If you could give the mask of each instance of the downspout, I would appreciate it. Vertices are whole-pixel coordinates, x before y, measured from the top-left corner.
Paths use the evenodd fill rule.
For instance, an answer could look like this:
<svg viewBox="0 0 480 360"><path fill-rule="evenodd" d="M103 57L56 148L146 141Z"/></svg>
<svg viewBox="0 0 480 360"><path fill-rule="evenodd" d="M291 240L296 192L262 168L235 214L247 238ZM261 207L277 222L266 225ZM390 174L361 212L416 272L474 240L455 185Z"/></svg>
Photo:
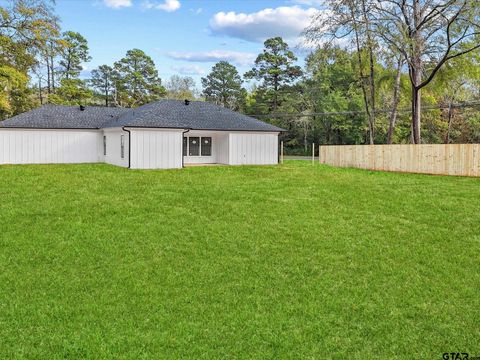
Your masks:
<svg viewBox="0 0 480 360"><path fill-rule="evenodd" d="M186 167L184 165L184 164L183 145L184 147L183 143L184 144L183 140L184 138L184 134L190 131L190 129L186 129L186 130L182 132L182 168Z"/></svg>
<svg viewBox="0 0 480 360"><path fill-rule="evenodd" d="M128 169L130 169L131 165L131 134L130 130L128 130L124 127L122 127L122 130L128 133Z"/></svg>

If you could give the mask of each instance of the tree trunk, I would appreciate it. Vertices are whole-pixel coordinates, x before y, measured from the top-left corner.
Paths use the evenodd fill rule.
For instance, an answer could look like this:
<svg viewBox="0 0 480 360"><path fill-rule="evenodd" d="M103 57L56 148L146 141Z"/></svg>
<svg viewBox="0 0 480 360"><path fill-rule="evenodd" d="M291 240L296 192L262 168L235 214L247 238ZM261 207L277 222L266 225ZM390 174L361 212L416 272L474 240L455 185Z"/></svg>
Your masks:
<svg viewBox="0 0 480 360"><path fill-rule="evenodd" d="M414 144L420 144L421 142L420 126L421 108L421 89L420 89L413 85L412 88L412 128L413 140Z"/></svg>
<svg viewBox="0 0 480 360"><path fill-rule="evenodd" d="M278 101L278 82L277 75L275 75L274 78L274 111L275 115L277 113Z"/></svg>
<svg viewBox="0 0 480 360"><path fill-rule="evenodd" d="M419 56L415 56L411 65L409 65L410 76L412 91L412 133L413 141L416 145L421 143L421 89L420 85L422 80L422 62Z"/></svg>
<svg viewBox="0 0 480 360"><path fill-rule="evenodd" d="M54 68L54 62L53 55L51 55L50 58L50 68L51 84L52 92L55 93L55 85Z"/></svg>
<svg viewBox="0 0 480 360"><path fill-rule="evenodd" d="M43 105L43 100L42 87L41 78L39 77L38 85L39 95L39 100L41 105Z"/></svg>
<svg viewBox="0 0 480 360"><path fill-rule="evenodd" d="M47 93L50 94L51 92L50 72L50 70L49 57L47 53L45 60L46 58L47 70Z"/></svg>
<svg viewBox="0 0 480 360"><path fill-rule="evenodd" d="M71 64L70 66L71 56L70 51L67 52L67 57L68 57L66 69L65 76L67 80L69 79L69 75Z"/></svg>
<svg viewBox="0 0 480 360"><path fill-rule="evenodd" d="M393 95L392 107L392 111L390 115L389 123L389 127L387 135L387 144L392 144L393 140L393 136L395 129L397 117L397 110L399 102L400 96L399 96L401 80L401 72L403 61L400 56L397 66L397 71L395 79Z"/></svg>
<svg viewBox="0 0 480 360"><path fill-rule="evenodd" d="M421 55L423 52L423 40L419 31L412 32L413 48L413 56L410 73L412 85L412 127L414 143L419 145L421 142L421 89L420 85L422 82L422 62ZM421 21L421 12L419 0L413 0L412 6L413 10L414 29L418 29L419 24Z"/></svg>
<svg viewBox="0 0 480 360"><path fill-rule="evenodd" d="M304 125L304 143L305 153L307 153L308 147L307 138L308 130L308 126L306 125Z"/></svg>
<svg viewBox="0 0 480 360"><path fill-rule="evenodd" d="M375 91L375 75L374 62L373 45L370 34L370 24L369 19L367 15L367 11L366 7L365 0L362 0L362 7L363 19L365 26L366 39L367 41L366 43L369 56L369 75L370 105L371 109L369 118L370 138L369 136L370 144L374 144L375 132L375 118L376 114Z"/></svg>
<svg viewBox="0 0 480 360"><path fill-rule="evenodd" d="M445 139L445 144L449 144L450 142L450 136L452 124L453 116L452 105L453 99L449 102L448 113L448 124L447 131Z"/></svg>
<svg viewBox="0 0 480 360"><path fill-rule="evenodd" d="M351 19L353 23L353 27L357 52L357 57L359 69L360 84L361 86L366 113L368 121L369 135L369 143L374 145L374 126L372 122L373 118L371 113L368 99L367 90L365 84L365 76L363 70L363 65L360 40L358 26L354 9L351 3L349 7L350 11Z"/></svg>

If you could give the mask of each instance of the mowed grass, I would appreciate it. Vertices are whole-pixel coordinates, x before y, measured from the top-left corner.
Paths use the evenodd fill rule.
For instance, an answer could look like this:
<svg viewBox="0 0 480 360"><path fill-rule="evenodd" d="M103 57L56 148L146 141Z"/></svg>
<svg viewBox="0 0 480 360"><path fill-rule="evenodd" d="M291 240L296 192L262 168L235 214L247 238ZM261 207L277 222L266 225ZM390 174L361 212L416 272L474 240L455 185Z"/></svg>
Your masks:
<svg viewBox="0 0 480 360"><path fill-rule="evenodd" d="M102 164L86 165L0 166L0 358L56 359L61 358L110 358L271 359L288 358L385 359L440 358L444 352L469 352L471 356L480 354L480 179L372 172L354 169L337 169L307 162L293 161L277 166L187 168L182 170L134 171Z"/></svg>

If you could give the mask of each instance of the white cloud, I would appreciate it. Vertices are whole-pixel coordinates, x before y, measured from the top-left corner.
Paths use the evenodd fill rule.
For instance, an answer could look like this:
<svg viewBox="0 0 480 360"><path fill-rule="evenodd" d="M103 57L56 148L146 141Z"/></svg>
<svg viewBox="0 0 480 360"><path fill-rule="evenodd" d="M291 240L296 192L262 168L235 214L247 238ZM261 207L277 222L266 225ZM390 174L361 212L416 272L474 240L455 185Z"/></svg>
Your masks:
<svg viewBox="0 0 480 360"><path fill-rule="evenodd" d="M207 72L203 68L197 65L182 65L178 66L172 66L171 69L176 72L177 72L182 75L203 75Z"/></svg>
<svg viewBox="0 0 480 360"><path fill-rule="evenodd" d="M302 5L315 6L319 6L323 5L324 6L326 2L325 0L291 0L292 3L294 3Z"/></svg>
<svg viewBox="0 0 480 360"><path fill-rule="evenodd" d="M199 7L201 8L190 8L189 11L197 15L198 15L203 12L203 8Z"/></svg>
<svg viewBox="0 0 480 360"><path fill-rule="evenodd" d="M132 5L132 0L103 0L103 3L108 7L114 8L116 9L124 7L131 7Z"/></svg>
<svg viewBox="0 0 480 360"><path fill-rule="evenodd" d="M181 4L179 0L164 0L160 3L154 2L148 0L143 3L143 7L147 9L152 9L163 10L169 12L173 12L177 10L181 7Z"/></svg>
<svg viewBox="0 0 480 360"><path fill-rule="evenodd" d="M212 34L220 36L227 36L241 39L253 42L262 42L269 37L281 36L287 41L293 42L297 43L299 37L304 29L310 24L311 18L318 10L314 8L303 9L302 7L296 5L294 6L286 6L274 8L268 8L252 13L220 12L215 14L210 21L210 29Z"/></svg>
<svg viewBox="0 0 480 360"><path fill-rule="evenodd" d="M254 62L256 55L251 53L231 51L221 50L211 50L213 51L199 52L171 52L167 54L170 57L177 60L182 60L192 62L215 62L223 60L228 61L241 66L250 65Z"/></svg>

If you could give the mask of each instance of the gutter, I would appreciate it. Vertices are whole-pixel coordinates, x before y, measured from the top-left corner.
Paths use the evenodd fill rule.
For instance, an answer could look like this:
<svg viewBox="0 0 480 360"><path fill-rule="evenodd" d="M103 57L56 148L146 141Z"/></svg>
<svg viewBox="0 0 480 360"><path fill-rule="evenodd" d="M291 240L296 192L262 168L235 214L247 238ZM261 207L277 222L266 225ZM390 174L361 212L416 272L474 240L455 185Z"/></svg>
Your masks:
<svg viewBox="0 0 480 360"><path fill-rule="evenodd" d="M181 153L182 157L182 168L186 167L184 166L184 162L183 148L184 144L183 146L184 143L183 142L184 136L186 133L190 131L190 129L185 129L182 133L182 155Z"/></svg>
<svg viewBox="0 0 480 360"><path fill-rule="evenodd" d="M128 169L132 168L131 167L131 131L126 129L125 127L122 127L122 130L128 133L128 152Z"/></svg>

